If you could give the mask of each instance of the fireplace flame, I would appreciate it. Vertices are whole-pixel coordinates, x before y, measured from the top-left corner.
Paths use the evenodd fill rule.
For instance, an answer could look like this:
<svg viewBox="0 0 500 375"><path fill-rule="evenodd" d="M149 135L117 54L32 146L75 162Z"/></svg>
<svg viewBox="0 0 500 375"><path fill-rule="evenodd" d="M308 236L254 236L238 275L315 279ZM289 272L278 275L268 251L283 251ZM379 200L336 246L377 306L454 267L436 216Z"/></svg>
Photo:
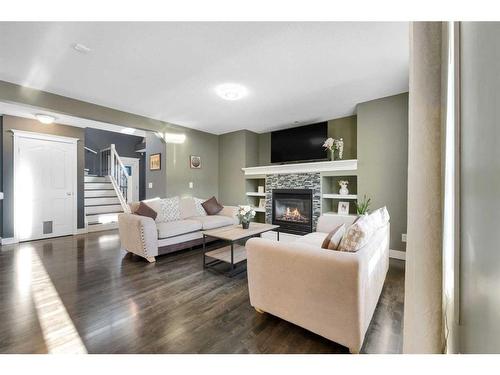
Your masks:
<svg viewBox="0 0 500 375"><path fill-rule="evenodd" d="M282 216L282 220L298 222L306 222L308 221L306 217L300 213L300 212L297 207L292 209L289 207L287 207L284 214Z"/></svg>

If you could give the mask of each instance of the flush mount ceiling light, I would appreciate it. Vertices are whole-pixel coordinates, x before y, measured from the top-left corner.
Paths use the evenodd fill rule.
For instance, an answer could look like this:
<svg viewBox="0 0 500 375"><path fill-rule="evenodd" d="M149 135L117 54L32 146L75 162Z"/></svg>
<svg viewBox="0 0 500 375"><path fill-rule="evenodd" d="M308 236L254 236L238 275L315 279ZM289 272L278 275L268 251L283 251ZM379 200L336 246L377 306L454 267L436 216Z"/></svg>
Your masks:
<svg viewBox="0 0 500 375"><path fill-rule="evenodd" d="M249 93L246 87L242 85L234 83L225 83L219 85L215 87L215 91L218 96L225 100L233 101L238 100L244 97Z"/></svg>
<svg viewBox="0 0 500 375"><path fill-rule="evenodd" d="M35 116L38 121L44 124L50 124L54 122L57 119L53 116L42 114L36 114Z"/></svg>
<svg viewBox="0 0 500 375"><path fill-rule="evenodd" d="M79 43L76 43L72 45L73 49L77 51L78 52L85 54L90 52L91 50L90 48L83 44Z"/></svg>
<svg viewBox="0 0 500 375"><path fill-rule="evenodd" d="M131 128L122 128L120 132L124 134L128 134L131 135L135 133L136 131L135 129Z"/></svg>

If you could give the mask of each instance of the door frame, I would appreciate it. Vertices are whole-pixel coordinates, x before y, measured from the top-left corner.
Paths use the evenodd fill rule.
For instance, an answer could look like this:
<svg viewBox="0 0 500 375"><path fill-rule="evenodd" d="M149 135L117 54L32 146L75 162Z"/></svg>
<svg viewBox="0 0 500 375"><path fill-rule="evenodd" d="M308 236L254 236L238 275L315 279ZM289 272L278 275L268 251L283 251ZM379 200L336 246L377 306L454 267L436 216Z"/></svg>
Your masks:
<svg viewBox="0 0 500 375"><path fill-rule="evenodd" d="M137 186L137 201L139 201L140 195L140 158L128 157L119 156L122 161L124 165L130 164L131 165L135 168L137 177L137 183L132 182ZM134 178L134 174L130 177ZM133 202L134 201L134 197L132 197Z"/></svg>
<svg viewBox="0 0 500 375"><path fill-rule="evenodd" d="M19 152L20 154L19 143L20 139L33 139L49 141L72 144L73 146L72 159L71 163L75 172L73 178L73 197L73 205L72 203L73 210L72 221L73 235L78 233L77 225L78 213L77 197L78 196L77 183L78 175L77 152L77 143L80 139L68 137L42 133L11 129L13 136L13 189L14 239L14 243L19 243L19 237L18 228L17 224L19 219L17 196L17 190L19 183L17 170L19 163ZM29 241L38 239L56 237L52 235L46 235L39 238L29 240Z"/></svg>

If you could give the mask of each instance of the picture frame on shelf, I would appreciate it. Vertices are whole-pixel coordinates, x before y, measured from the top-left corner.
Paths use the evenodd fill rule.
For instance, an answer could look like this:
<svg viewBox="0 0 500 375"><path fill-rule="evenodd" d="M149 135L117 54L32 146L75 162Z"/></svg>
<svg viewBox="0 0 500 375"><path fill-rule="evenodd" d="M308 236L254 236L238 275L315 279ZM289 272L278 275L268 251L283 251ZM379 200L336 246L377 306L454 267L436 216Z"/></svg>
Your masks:
<svg viewBox="0 0 500 375"><path fill-rule="evenodd" d="M266 200L265 198L261 198L260 200L259 198L259 205L258 207L263 209L264 207L265 209L266 204Z"/></svg>
<svg viewBox="0 0 500 375"><path fill-rule="evenodd" d="M338 206L337 213L340 215L348 215L349 213L349 202L343 201L339 201Z"/></svg>
<svg viewBox="0 0 500 375"><path fill-rule="evenodd" d="M263 192L264 194L264 186L258 186L258 193L262 194Z"/></svg>

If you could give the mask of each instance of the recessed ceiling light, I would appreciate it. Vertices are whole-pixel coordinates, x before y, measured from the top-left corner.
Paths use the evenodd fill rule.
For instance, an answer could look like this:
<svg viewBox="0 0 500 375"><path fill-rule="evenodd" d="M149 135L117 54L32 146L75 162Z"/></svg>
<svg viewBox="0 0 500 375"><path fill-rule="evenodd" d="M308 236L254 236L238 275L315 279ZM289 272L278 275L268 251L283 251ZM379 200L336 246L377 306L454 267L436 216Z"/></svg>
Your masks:
<svg viewBox="0 0 500 375"><path fill-rule="evenodd" d="M88 53L92 50L90 48L83 44L79 43L75 43L74 45L73 43L73 49L81 53Z"/></svg>
<svg viewBox="0 0 500 375"><path fill-rule="evenodd" d="M41 114L36 114L35 116L38 121L44 124L49 124L53 123L56 119L55 117L49 115Z"/></svg>
<svg viewBox="0 0 500 375"><path fill-rule="evenodd" d="M234 83L225 83L219 85L215 87L215 91L218 96L225 100L235 101L240 99L244 97L249 93L246 87L242 85Z"/></svg>

